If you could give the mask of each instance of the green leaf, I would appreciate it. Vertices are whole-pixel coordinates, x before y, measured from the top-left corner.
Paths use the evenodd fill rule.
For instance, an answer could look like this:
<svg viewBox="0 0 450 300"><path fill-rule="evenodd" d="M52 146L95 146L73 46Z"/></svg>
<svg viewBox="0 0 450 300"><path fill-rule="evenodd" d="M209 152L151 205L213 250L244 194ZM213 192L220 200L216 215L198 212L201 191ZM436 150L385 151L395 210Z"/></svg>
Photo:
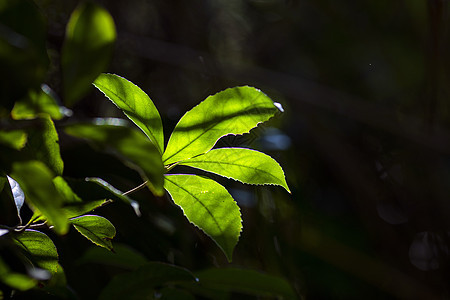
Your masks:
<svg viewBox="0 0 450 300"><path fill-rule="evenodd" d="M165 175L165 187L171 196L175 204L181 207L185 215L189 221L198 227L214 240L224 253L229 261L231 261L234 248L238 241L242 227L242 222L239 208L234 200L225 188L213 180L194 175Z"/></svg>
<svg viewBox="0 0 450 300"><path fill-rule="evenodd" d="M114 22L111 16L106 10L92 2L84 2L77 7L71 16L66 29L66 34L62 52L62 63L63 89L64 99L67 106L71 107L90 90L92 83L98 75L106 69L110 61L114 47L114 43L116 38L116 34Z"/></svg>
<svg viewBox="0 0 450 300"><path fill-rule="evenodd" d="M15 240L16 243L25 250L25 254L31 261L34 265L34 267L39 267L47 270L54 274L58 271L59 266L58 261L58 255L57 250L51 239L48 236L41 232L33 230L28 230L16 235Z"/></svg>
<svg viewBox="0 0 450 300"><path fill-rule="evenodd" d="M9 286L13 288L18 290L23 291L33 288L37 283L37 281L24 274L12 272L6 263L0 258L0 281ZM0 294L0 300L1 298L1 292Z"/></svg>
<svg viewBox="0 0 450 300"><path fill-rule="evenodd" d="M25 195L26 201L34 208L44 215L51 225L54 225L54 230L60 234L65 234L68 230L68 221L62 209L63 199L62 197L55 187L53 181L54 175L42 162L36 161L29 161L27 162L18 162L13 164L13 170L11 177L18 182Z"/></svg>
<svg viewBox="0 0 450 300"><path fill-rule="evenodd" d="M77 262L80 263L87 263L102 264L106 265L119 267L132 270L137 268L147 263L147 259L140 253L135 250L124 244L119 244L115 243L114 248L114 253L103 248L97 247L93 247L88 249L84 254Z"/></svg>
<svg viewBox="0 0 450 300"><path fill-rule="evenodd" d="M153 299L154 293L154 289L163 285L167 285L179 282L188 282L195 281L195 278L191 272L183 268L168 264L156 262L151 262L143 266L132 272L121 274L113 278L100 295L99 299Z"/></svg>
<svg viewBox="0 0 450 300"><path fill-rule="evenodd" d="M198 272L195 274L199 279L199 284L203 287L215 289L221 291L239 292L259 296L280 296L284 299L297 299L296 294L291 286L287 281L280 277L261 273L253 270L249 270L233 268L225 268L221 269L210 269Z"/></svg>
<svg viewBox="0 0 450 300"><path fill-rule="evenodd" d="M110 221L105 218L99 216L91 215L83 216L71 219L71 222L78 231L84 236L92 242L97 245L105 248L109 250L113 251L113 247L111 241L114 237L116 233L115 228Z"/></svg>
<svg viewBox="0 0 450 300"><path fill-rule="evenodd" d="M170 138L163 157L164 164L166 165L190 158L206 152L212 148L220 137L230 134L240 134L247 133L260 123L269 120L278 110L273 101L261 91L251 87L244 86L227 89L209 97L184 115L177 124Z"/></svg>
<svg viewBox="0 0 450 300"><path fill-rule="evenodd" d="M164 144L163 129L162 123L159 112L152 101L147 94L131 82L123 78L113 74L102 74L95 80L94 85L101 91L119 108L124 112L126 116L136 124L148 137L157 147L161 154L163 153Z"/></svg>
<svg viewBox="0 0 450 300"><path fill-rule="evenodd" d="M153 193L160 196L164 194L163 184L164 180L163 176L164 172L164 167L161 160L161 155L154 144L139 131L125 126L104 125L82 124L78 124L66 127L66 132L71 135L82 138L88 139L100 148L106 151L111 152L120 158L130 167L140 172L142 177L149 180L147 185Z"/></svg>
<svg viewBox="0 0 450 300"><path fill-rule="evenodd" d="M63 118L63 114L59 106L54 98L53 98L51 89L46 85L42 85L39 90L31 90L28 94L28 96L21 100L16 102L11 113L12 119L32 119L36 117L41 114L48 114L52 119L59 120Z"/></svg>
<svg viewBox="0 0 450 300"><path fill-rule="evenodd" d="M269 184L280 185L290 192L285 179L284 173L280 165L273 159L269 156L263 153L254 150L241 148L222 148L218 149L214 149L204 154L187 160L179 164L189 166L210 172L248 184Z"/></svg>
<svg viewBox="0 0 450 300"><path fill-rule="evenodd" d="M47 116L35 120L36 124L34 128L28 130L28 141L24 149L29 156L35 159L43 162L57 175L62 175L64 164L60 154L59 140L58 135L53 122L49 116Z"/></svg>
<svg viewBox="0 0 450 300"><path fill-rule="evenodd" d="M27 134L22 130L14 130L10 131L0 131L0 143L14 149L18 150L22 149L25 145L27 141Z"/></svg>
<svg viewBox="0 0 450 300"><path fill-rule="evenodd" d="M26 0L2 0L0 4L0 22L1 26L0 41L0 63L1 67L0 78L0 106L6 108L8 112L12 109L14 102L27 94L30 88L38 88L46 76L49 63L46 46L46 29L45 20L34 1Z"/></svg>

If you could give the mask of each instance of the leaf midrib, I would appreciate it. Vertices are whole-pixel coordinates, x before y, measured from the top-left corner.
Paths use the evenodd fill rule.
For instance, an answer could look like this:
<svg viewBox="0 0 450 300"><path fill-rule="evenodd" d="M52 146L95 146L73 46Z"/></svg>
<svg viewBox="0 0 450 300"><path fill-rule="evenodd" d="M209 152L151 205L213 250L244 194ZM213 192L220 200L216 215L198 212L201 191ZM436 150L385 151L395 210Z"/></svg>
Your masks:
<svg viewBox="0 0 450 300"><path fill-rule="evenodd" d="M221 227L219 223L215 217L212 213L207 207L207 206L202 203L195 195L183 187L177 184L173 181L167 178L171 176L170 174L169 176L165 176L167 181L169 181L176 186L181 189L194 198L197 202L201 204L207 212L212 218L217 226L221 234L222 236L224 232ZM192 175L190 176L194 176L196 175ZM174 176L176 176L175 174Z"/></svg>

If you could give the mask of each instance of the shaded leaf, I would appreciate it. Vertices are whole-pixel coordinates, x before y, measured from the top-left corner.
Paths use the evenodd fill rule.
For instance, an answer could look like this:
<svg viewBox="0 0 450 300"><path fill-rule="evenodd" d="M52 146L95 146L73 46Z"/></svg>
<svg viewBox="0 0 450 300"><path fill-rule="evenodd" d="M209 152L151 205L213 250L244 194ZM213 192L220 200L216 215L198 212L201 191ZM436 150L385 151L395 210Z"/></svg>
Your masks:
<svg viewBox="0 0 450 300"><path fill-rule="evenodd" d="M99 299L152 299L154 295L154 289L163 285L180 282L188 282L195 281L194 275L186 269L176 266L168 264L156 262L151 262L143 266L132 272L121 274L113 278L100 295Z"/></svg>
<svg viewBox="0 0 450 300"><path fill-rule="evenodd" d="M147 263L147 259L141 254L135 250L124 244L119 244L115 243L114 248L114 253L103 248L99 247L93 247L88 249L84 254L78 261L78 263L87 263L102 264L124 268L129 269L135 269Z"/></svg>
<svg viewBox="0 0 450 300"><path fill-rule="evenodd" d="M47 117L42 117L35 120L35 127L28 130L28 141L24 149L29 156L35 159L43 162L57 175L62 175L64 164L60 154L59 140L58 133L57 133L53 122L48 115Z"/></svg>
<svg viewBox="0 0 450 300"><path fill-rule="evenodd" d="M164 164L166 165L190 158L206 152L212 148L220 137L230 134L240 134L247 133L260 123L269 120L278 110L273 101L261 91L251 87L244 86L227 89L209 97L184 115L177 124L170 138L163 157Z"/></svg>
<svg viewBox="0 0 450 300"><path fill-rule="evenodd" d="M18 182L21 188L25 194L25 198L28 203L48 220L51 225L54 225L54 230L60 234L65 234L68 229L68 221L62 209L63 199L62 197L53 184L54 175L42 162L36 161L30 161L28 162L20 162L13 164L13 172L10 176Z"/></svg>
<svg viewBox="0 0 450 300"><path fill-rule="evenodd" d="M71 222L78 231L84 236L92 242L97 245L105 248L112 251L113 247L111 241L114 237L116 233L115 227L111 223L110 221L105 218L99 216L91 215L83 216L71 219Z"/></svg>
<svg viewBox="0 0 450 300"><path fill-rule="evenodd" d="M64 100L67 106L71 107L90 90L92 83L98 75L106 69L110 61L113 51L116 34L114 22L110 14L103 8L92 2L84 2L78 6L72 14L66 28L66 32L65 39L62 51L62 67Z"/></svg>
<svg viewBox="0 0 450 300"><path fill-rule="evenodd" d="M14 130L10 131L0 131L0 143L14 149L18 150L22 149L25 145L27 141L27 134L22 130Z"/></svg>
<svg viewBox="0 0 450 300"><path fill-rule="evenodd" d="M113 153L121 159L130 167L140 172L142 177L146 180L148 179L148 186L155 195L163 195L164 191L163 187L164 177L163 179L164 168L161 159L161 155L154 144L139 131L125 126L82 124L78 124L66 127L66 132L71 135L92 141L95 145L104 150Z"/></svg>
<svg viewBox="0 0 450 300"><path fill-rule="evenodd" d="M33 288L37 283L37 281L24 274L13 272L2 259L0 256L0 281L9 286L13 288L18 290L23 291ZM0 295L1 297L1 292Z"/></svg>
<svg viewBox="0 0 450 300"><path fill-rule="evenodd" d="M31 119L35 118L41 114L47 114L53 119L57 120L62 119L64 115L62 112L62 110L56 102L52 95L53 93L50 88L46 85L42 85L39 90L31 90L28 94L28 96L21 100L16 102L10 115L15 119Z"/></svg>
<svg viewBox="0 0 450 300"><path fill-rule="evenodd" d="M175 204L181 207L188 220L199 228L212 238L225 254L228 260L231 261L234 248L238 241L242 226L242 222L239 208L234 200L225 188L213 180L194 175L165 175L165 187L171 196Z"/></svg>
<svg viewBox="0 0 450 300"><path fill-rule="evenodd" d="M57 250L51 239L48 236L41 232L33 230L27 230L15 236L14 240L24 251L25 256L33 263L34 267L39 267L49 271L54 275L58 270L59 265L58 262L58 255Z"/></svg>
<svg viewBox="0 0 450 300"><path fill-rule="evenodd" d="M234 268L225 268L221 269L210 269L194 273L199 279L199 284L205 288L215 289L221 291L239 292L257 296L280 296L284 299L297 299L296 293L288 282L284 279L280 277L262 273L253 270L249 270Z"/></svg>
<svg viewBox="0 0 450 300"><path fill-rule="evenodd" d="M290 192L285 179L284 173L280 165L273 159L269 156L263 153L254 150L241 148L221 148L219 149L214 149L206 153L182 162L179 164L193 167L220 175L225 177L234 179L247 184L271 184L280 185Z"/></svg>
<svg viewBox="0 0 450 300"><path fill-rule="evenodd" d="M49 62L46 46L46 32L45 20L35 3L30 0L2 0L0 7L0 22L1 26L0 39L0 63L1 67L0 78L0 106L5 107L8 112L12 109L14 102L26 95L29 89L38 88L45 78Z"/></svg>
<svg viewBox="0 0 450 300"><path fill-rule="evenodd" d="M164 140L162 122L158 111L154 104L147 94L138 87L126 79L113 74L102 74L94 81L94 85L101 91L119 108L124 112L126 116L136 124L149 138L157 147L160 153L163 154Z"/></svg>

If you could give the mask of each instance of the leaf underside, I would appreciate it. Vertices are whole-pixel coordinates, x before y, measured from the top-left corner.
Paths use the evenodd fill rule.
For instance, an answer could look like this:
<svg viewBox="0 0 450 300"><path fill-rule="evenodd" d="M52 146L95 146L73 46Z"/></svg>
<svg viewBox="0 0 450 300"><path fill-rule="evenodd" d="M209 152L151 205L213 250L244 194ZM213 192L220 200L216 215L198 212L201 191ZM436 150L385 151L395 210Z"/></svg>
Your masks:
<svg viewBox="0 0 450 300"><path fill-rule="evenodd" d="M225 188L213 180L194 175L165 175L165 187L171 196L175 204L180 206L188 220L199 228L212 238L225 254L228 260L231 261L233 250L238 241L242 227L242 222L239 208L234 200Z"/></svg>

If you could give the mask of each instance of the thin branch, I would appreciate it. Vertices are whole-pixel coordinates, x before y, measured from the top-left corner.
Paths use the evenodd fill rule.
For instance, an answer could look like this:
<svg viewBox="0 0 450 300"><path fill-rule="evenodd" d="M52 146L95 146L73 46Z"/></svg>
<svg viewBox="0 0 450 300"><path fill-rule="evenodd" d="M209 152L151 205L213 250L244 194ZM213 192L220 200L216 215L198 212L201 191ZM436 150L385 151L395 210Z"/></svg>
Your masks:
<svg viewBox="0 0 450 300"><path fill-rule="evenodd" d="M142 189L143 188L147 185L148 181L147 179L145 182L138 186L130 190L123 193L122 195L127 195Z"/></svg>

